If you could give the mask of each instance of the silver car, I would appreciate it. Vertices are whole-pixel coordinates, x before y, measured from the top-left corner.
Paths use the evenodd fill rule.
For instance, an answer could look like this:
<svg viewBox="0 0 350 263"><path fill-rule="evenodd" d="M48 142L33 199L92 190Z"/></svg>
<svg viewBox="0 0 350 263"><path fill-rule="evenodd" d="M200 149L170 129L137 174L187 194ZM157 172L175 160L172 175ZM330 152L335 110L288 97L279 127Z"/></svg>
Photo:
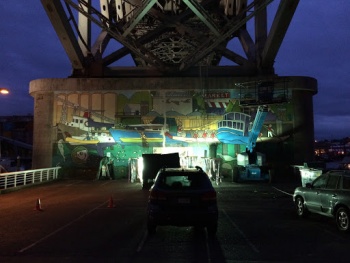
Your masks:
<svg viewBox="0 0 350 263"><path fill-rule="evenodd" d="M297 213L299 217L304 217L311 213L316 213L325 216L334 218L336 222L338 229L345 232L350 230L349 226L350 208L350 170L337 170L335 171L330 171L319 176L311 183L307 183L305 187L297 187L294 192L293 198L296 208Z"/></svg>

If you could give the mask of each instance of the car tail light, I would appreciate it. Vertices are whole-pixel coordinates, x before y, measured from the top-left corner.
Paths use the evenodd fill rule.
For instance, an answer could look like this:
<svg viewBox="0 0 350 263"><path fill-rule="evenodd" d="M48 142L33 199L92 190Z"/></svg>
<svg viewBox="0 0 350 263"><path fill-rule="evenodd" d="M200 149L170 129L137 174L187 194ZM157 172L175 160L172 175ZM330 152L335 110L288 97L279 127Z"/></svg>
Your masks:
<svg viewBox="0 0 350 263"><path fill-rule="evenodd" d="M212 191L208 191L204 193L203 192L202 199L204 201L212 201L216 200L216 191L214 190Z"/></svg>
<svg viewBox="0 0 350 263"><path fill-rule="evenodd" d="M166 200L166 196L164 192L157 190L151 190L150 192L149 199L152 200Z"/></svg>

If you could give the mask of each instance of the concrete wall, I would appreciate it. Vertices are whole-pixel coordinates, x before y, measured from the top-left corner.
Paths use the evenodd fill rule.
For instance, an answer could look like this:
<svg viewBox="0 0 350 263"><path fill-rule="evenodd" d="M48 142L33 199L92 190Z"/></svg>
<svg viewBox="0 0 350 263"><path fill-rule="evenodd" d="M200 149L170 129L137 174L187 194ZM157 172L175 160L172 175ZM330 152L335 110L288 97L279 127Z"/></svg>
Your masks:
<svg viewBox="0 0 350 263"><path fill-rule="evenodd" d="M53 136L55 132L54 113L55 115L55 93L67 92L65 93L83 92L87 93L96 91L105 92L120 90L155 90L178 89L216 89L220 90L225 89L235 89L235 83L260 80L256 78L220 77L194 78L122 78L118 79L104 78L79 78L57 79L41 79L30 81L30 93L34 100L34 121L33 164L33 169L48 167L52 166L53 144ZM313 130L313 109L312 96L317 93L317 80L307 77L288 77L288 87L292 93L292 102L294 109L294 132L293 136L294 144L295 161L302 163L306 161L310 161L313 157L313 143L314 139Z"/></svg>

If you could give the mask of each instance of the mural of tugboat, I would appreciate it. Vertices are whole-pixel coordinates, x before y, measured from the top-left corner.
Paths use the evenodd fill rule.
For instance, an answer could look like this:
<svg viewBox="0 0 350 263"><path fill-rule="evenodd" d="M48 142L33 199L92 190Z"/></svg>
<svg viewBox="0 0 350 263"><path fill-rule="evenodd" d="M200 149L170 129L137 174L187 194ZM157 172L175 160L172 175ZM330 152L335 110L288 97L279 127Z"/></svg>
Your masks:
<svg viewBox="0 0 350 263"><path fill-rule="evenodd" d="M265 106L259 106L258 110L251 128L250 127L250 115L239 112L230 112L225 114L222 120L218 122L218 129L217 136L218 140L224 143L231 144L240 144L245 145L248 150L252 151L255 146L258 136L259 138L260 131L268 112L268 108Z"/></svg>
<svg viewBox="0 0 350 263"><path fill-rule="evenodd" d="M65 136L65 141L73 145L82 144L87 144L110 143L115 143L114 137L110 135L109 129L114 126L114 124L108 123L96 122L90 117L88 113L85 113L83 117L77 116L73 116L73 120L65 125L71 128L76 128L77 132L73 135L70 134L70 132L64 132Z"/></svg>
<svg viewBox="0 0 350 263"><path fill-rule="evenodd" d="M259 106L253 123L251 124L249 115L238 112L230 112L225 114L223 120L218 122L218 130L217 137L221 142L229 144L238 144L245 145L247 151L237 154L237 163L233 168L233 181L246 180L268 180L269 174L265 172L265 155L254 151L254 149L263 124L268 112L268 106Z"/></svg>

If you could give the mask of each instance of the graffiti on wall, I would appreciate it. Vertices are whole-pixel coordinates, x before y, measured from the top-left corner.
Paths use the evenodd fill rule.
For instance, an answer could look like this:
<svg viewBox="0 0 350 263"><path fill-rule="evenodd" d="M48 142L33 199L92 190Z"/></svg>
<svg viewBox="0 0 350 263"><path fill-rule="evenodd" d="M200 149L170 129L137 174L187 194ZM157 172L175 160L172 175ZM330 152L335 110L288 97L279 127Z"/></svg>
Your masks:
<svg viewBox="0 0 350 263"><path fill-rule="evenodd" d="M152 90L150 91L123 91L91 93L57 93L55 98L55 115L53 121L56 125L56 138L54 156L54 165L87 166L98 167L100 161L108 152L114 159L116 164L125 165L125 160L140 156L144 153L153 153L158 148L166 146L171 147L195 147L207 152L210 144L220 143L216 137L217 129L217 124L225 113L231 111L243 111L254 116L255 108L242 109L237 101L229 90L216 90L212 91L186 90ZM291 121L288 107L281 105L272 107L261 132L261 137L276 137L283 129L280 123Z"/></svg>

